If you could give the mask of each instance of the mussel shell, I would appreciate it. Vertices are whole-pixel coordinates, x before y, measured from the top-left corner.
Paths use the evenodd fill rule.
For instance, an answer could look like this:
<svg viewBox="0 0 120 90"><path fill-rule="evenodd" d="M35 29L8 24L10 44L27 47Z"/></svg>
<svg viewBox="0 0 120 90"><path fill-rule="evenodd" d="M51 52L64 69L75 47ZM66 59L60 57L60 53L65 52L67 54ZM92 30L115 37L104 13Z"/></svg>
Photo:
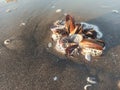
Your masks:
<svg viewBox="0 0 120 90"><path fill-rule="evenodd" d="M82 49L82 52L80 52L84 55L86 55L86 53L88 53L92 56L101 56L103 52L103 50L101 50L90 48L86 48Z"/></svg>
<svg viewBox="0 0 120 90"><path fill-rule="evenodd" d="M90 39L86 39L82 40L79 44L81 48L91 48L100 50L104 50L103 49L105 45L105 44L102 40Z"/></svg>

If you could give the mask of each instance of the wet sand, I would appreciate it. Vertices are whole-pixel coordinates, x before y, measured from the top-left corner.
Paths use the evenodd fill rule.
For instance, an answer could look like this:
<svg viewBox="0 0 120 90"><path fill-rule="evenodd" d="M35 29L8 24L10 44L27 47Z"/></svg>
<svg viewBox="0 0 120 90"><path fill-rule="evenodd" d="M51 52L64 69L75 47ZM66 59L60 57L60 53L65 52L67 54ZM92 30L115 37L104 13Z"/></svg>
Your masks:
<svg viewBox="0 0 120 90"><path fill-rule="evenodd" d="M30 0L17 0L19 1L1 4L0 13L0 90L82 90L87 83L86 78L91 75L97 79L97 83L91 87L89 87L89 90L119 90L118 83L120 80L120 49L120 19L120 14L114 13L111 11L115 8L120 12L119 1L114 2L113 0L109 1L101 0L103 1L96 2L93 0L91 2L86 0L84 1L78 1L74 2L71 0L69 2L61 0L55 1L57 0L46 0L48 1L42 0L34 0L28 1ZM79 22L84 21L93 24L97 25L103 33L104 35L102 39L106 41L106 49L102 57L93 58L91 62L87 62L82 55L78 58L68 58L58 53L52 48L47 47L48 43L53 41L50 38L51 33L50 31L50 27L54 21L65 18L64 13L68 13L75 17L75 20ZM3 44L4 40L8 39L12 39L11 45L7 47ZM61 7L62 12L58 13L54 12ZM11 10L11 12L6 12L7 8ZM54 81L54 77L58 77L56 81ZM19 25L22 23L27 23L24 25ZM63 3L68 3L67 5L63 5ZM94 5L90 6L95 2L95 7ZM71 3L74 5L71 7ZM115 5L111 4L115 2ZM56 6L53 9L52 6Z"/></svg>

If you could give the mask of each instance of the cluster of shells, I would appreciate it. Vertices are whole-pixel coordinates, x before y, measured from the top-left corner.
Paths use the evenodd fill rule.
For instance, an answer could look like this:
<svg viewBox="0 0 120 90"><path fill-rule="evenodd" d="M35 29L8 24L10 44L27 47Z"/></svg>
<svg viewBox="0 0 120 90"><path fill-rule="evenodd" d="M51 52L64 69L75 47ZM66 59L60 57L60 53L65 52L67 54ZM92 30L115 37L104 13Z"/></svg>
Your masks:
<svg viewBox="0 0 120 90"><path fill-rule="evenodd" d="M65 20L58 20L53 23L53 26L50 27L50 29L52 32L51 38L52 38L55 43L56 41L55 49L59 52L66 55L67 56L74 56L72 57L76 56L74 54L80 55L80 53L85 56L85 59L89 61L91 60L92 56L94 57L101 56L103 53L104 47L105 49L105 44L103 40L101 40L101 39L103 35L100 31L98 27L95 25L89 24L84 22L76 23L73 17L69 15L66 15Z"/></svg>

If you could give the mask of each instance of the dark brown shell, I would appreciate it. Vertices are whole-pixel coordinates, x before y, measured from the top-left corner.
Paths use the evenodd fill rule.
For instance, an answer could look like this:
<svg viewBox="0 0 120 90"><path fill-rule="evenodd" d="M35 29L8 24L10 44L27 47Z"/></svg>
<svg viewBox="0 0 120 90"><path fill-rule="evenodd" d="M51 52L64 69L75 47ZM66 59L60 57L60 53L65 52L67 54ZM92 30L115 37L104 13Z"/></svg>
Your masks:
<svg viewBox="0 0 120 90"><path fill-rule="evenodd" d="M67 31L69 33L73 32L73 31L75 28L75 22L73 17L69 15L66 15L66 24L65 22Z"/></svg>
<svg viewBox="0 0 120 90"><path fill-rule="evenodd" d="M90 39L84 39L80 42L80 46L83 48L91 48L101 50L103 50L103 48L105 45L105 44L102 40Z"/></svg>

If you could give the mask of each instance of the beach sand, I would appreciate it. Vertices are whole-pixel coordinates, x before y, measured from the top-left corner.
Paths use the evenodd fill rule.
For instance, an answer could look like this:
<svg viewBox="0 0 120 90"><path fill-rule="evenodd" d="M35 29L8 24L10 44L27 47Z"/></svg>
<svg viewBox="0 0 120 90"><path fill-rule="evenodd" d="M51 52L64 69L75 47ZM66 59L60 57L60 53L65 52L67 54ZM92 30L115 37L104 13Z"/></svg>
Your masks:
<svg viewBox="0 0 120 90"><path fill-rule="evenodd" d="M111 1L102 0L97 2L94 0L89 1L89 0L80 1L66 0L67 1L61 0L57 0L59 1L53 0L18 0L14 2L6 3L0 2L0 90L84 90L84 86L87 84L86 77L95 77L97 81L97 84L91 86L88 90L120 90L119 84L120 78L120 38L120 14L112 12L113 8L119 10L120 12L119 1L109 0ZM54 50L54 47L48 48L48 43L53 41L50 38L51 33L50 31L50 27L53 23L55 21L59 19L65 19L64 13L71 14L75 19L78 22L84 21L88 23L94 24L98 26L103 34L103 39L106 43L106 49L101 57L92 58L92 62L87 62L84 58L84 56L80 55L80 58L73 58L65 57L64 55L60 54ZM5 39L12 39L11 43L7 48L4 44ZM56 9L61 9L61 12L56 13ZM5 11L9 9L9 13Z"/></svg>

